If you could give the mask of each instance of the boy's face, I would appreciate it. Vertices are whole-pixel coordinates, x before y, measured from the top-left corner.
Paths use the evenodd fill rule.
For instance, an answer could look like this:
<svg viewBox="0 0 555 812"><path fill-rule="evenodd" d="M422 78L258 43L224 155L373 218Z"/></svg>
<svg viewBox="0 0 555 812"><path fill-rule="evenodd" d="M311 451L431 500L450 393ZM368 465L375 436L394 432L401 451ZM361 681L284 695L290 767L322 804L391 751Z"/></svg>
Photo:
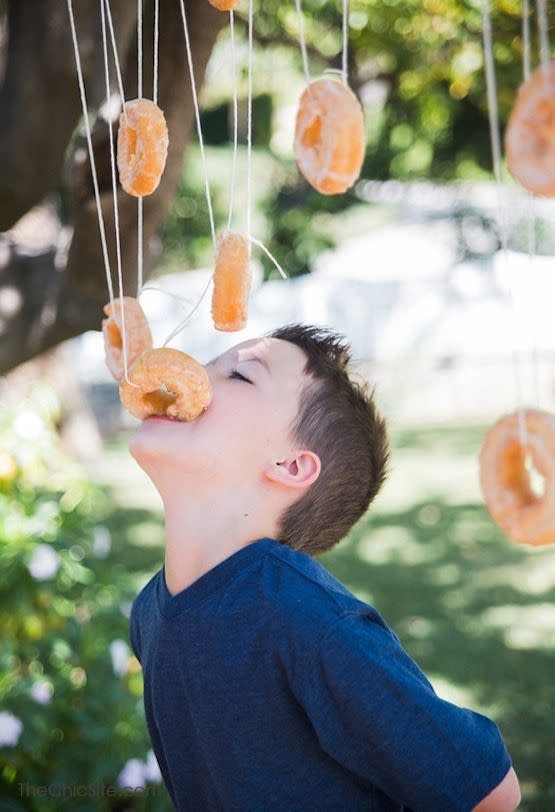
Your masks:
<svg viewBox="0 0 555 812"><path fill-rule="evenodd" d="M188 422L148 418L142 422L130 441L129 448L132 455L157 486L167 487L166 479L170 472L183 475L183 481L193 482L199 486L204 482L215 485L260 482L264 469L274 460L282 460L290 453L289 432L298 410L300 393L307 379L303 373L306 357L302 349L283 339L263 337L248 340L234 346L204 365L212 385L212 399L206 410L195 420ZM239 374L231 375L234 369L252 382L243 381Z"/></svg>

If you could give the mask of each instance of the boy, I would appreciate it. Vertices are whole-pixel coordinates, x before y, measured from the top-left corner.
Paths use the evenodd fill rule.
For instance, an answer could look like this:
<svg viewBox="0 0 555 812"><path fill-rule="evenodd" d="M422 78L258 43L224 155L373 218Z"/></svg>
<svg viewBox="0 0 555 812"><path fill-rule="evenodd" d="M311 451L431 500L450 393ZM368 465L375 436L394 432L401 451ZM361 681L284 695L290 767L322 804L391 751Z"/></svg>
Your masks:
<svg viewBox="0 0 555 812"><path fill-rule="evenodd" d="M205 365L214 388L211 403L201 416L188 424L157 417L145 419L130 442L130 451L162 496L167 537L164 564L134 600L130 622L131 645L143 668L145 713L152 745L171 798L179 812L327 812L343 810L413 810L417 812L512 812L521 800L518 782L498 727L485 716L442 700L376 609L358 599L312 557L340 541L368 507L385 479L388 450L386 428L365 385L353 382L348 376L349 350L338 335L324 329L294 323L236 345Z"/></svg>

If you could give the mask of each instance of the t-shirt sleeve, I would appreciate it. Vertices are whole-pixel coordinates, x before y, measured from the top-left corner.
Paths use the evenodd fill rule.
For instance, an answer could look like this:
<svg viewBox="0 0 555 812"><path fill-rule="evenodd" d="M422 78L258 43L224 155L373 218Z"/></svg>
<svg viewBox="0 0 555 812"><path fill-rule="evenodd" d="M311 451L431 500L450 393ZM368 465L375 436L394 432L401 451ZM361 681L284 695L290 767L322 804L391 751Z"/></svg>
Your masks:
<svg viewBox="0 0 555 812"><path fill-rule="evenodd" d="M396 634L370 613L349 613L334 621L317 644L307 651L301 668L297 670L293 690L307 714L324 751L347 769L381 789L385 794L415 811L469 812L503 780L512 763L498 728L488 717L440 698L422 671L404 650Z"/></svg>
<svg viewBox="0 0 555 812"><path fill-rule="evenodd" d="M139 662L141 662L139 640L139 635L137 627L138 621L138 616L137 605L135 601L131 613L129 627L129 636L131 647L135 656Z"/></svg>

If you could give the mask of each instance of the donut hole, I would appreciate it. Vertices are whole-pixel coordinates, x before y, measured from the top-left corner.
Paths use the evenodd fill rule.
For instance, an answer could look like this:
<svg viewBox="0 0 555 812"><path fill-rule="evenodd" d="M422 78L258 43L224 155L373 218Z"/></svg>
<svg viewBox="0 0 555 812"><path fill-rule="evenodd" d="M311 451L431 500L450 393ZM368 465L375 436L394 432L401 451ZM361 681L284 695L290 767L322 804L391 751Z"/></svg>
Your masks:
<svg viewBox="0 0 555 812"><path fill-rule="evenodd" d="M524 466L528 476L529 486L536 499L541 499L545 495L546 489L546 479L536 466L532 455L528 451L525 458Z"/></svg>
<svg viewBox="0 0 555 812"><path fill-rule="evenodd" d="M110 345L114 348L121 350L123 347L122 335L120 329L114 321L109 321L107 325L108 338Z"/></svg>
<svg viewBox="0 0 555 812"><path fill-rule="evenodd" d="M536 123L538 133L547 142L552 143L555 139L555 106L551 100L547 98L542 98L538 103L536 109L537 122Z"/></svg>
<svg viewBox="0 0 555 812"><path fill-rule="evenodd" d="M302 135L301 141L302 145L314 151L317 156L322 138L322 120L320 115L316 115L309 126L307 126Z"/></svg>
<svg viewBox="0 0 555 812"><path fill-rule="evenodd" d="M514 495L520 507L532 504L539 498L531 487L531 479L527 465L527 457L530 456L519 442L516 440L507 444L503 450L500 459L499 473L500 485Z"/></svg>
<svg viewBox="0 0 555 812"><path fill-rule="evenodd" d="M147 393L142 397L145 404L149 409L152 408L156 414L164 414L169 406L174 404L177 398L175 394L169 391L164 384L157 389Z"/></svg>

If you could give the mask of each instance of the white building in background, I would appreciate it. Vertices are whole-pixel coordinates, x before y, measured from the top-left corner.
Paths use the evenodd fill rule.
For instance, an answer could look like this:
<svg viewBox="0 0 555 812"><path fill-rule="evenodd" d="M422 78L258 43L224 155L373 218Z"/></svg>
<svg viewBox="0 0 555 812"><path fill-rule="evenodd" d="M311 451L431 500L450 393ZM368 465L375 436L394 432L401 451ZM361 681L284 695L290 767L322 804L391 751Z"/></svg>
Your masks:
<svg viewBox="0 0 555 812"><path fill-rule="evenodd" d="M262 284L261 267L254 258L248 326L240 332L226 333L215 331L210 314L212 283L185 329L169 343L205 363L232 345L293 321L329 327L344 334L351 344L355 361L376 381L389 407L404 420L482 419L515 408L518 383L525 404L549 407L552 361L555 345L553 306L555 299L555 258L500 251L489 261L456 263L453 226L446 220L435 223L392 224L348 240L317 258L312 273L292 279L275 278ZM171 274L147 283L140 299L152 327L154 346L161 346L175 325L194 308L211 277L212 268ZM106 367L101 332L89 332L74 340L75 367L88 387L102 386L103 399L111 389L117 403L117 388ZM170 292L187 301L179 301L159 291Z"/></svg>

